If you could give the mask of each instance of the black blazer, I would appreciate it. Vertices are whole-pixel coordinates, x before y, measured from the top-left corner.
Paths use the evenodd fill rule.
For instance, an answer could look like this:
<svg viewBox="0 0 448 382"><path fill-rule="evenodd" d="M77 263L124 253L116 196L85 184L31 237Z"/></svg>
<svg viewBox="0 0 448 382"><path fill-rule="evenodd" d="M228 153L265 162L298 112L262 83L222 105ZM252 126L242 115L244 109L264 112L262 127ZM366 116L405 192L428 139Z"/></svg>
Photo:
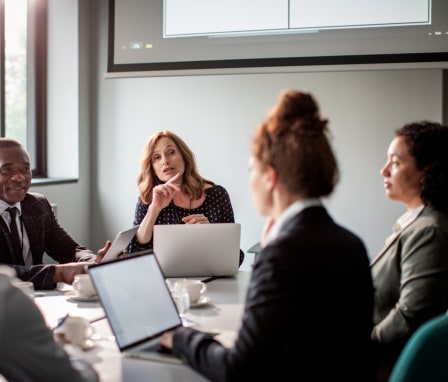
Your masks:
<svg viewBox="0 0 448 382"><path fill-rule="evenodd" d="M219 381L263 379L273 374L278 380L303 379L322 381L338 380L349 381L375 381L376 376L370 336L373 325L373 309L374 293L368 258L364 244L357 236L334 222L323 207L310 207L303 210L283 227L279 237L262 249L256 257L247 294L241 327L233 348L226 349L209 335L187 328L175 330L173 353L184 359L194 368L212 380Z"/></svg>
<svg viewBox="0 0 448 382"><path fill-rule="evenodd" d="M60 226L48 200L44 195L36 193L28 193L21 203L22 217L23 225L28 235L34 266L29 271L22 266L14 264L14 267L18 273L18 276L22 279L34 281L36 288L43 289L54 286L49 286L49 279L52 279L54 270L52 266L35 266L42 264L44 252L58 263L64 263L82 261L94 261L95 255L91 251L80 245ZM12 259L9 242L9 233L5 232L6 225L1 224L0 229L0 263L12 264Z"/></svg>

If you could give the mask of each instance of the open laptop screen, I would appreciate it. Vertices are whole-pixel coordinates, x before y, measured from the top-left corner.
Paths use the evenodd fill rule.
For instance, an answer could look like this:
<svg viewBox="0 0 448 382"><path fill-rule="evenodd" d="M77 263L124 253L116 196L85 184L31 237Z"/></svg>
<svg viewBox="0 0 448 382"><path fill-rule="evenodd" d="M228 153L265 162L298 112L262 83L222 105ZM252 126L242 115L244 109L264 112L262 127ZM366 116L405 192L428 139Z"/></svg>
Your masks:
<svg viewBox="0 0 448 382"><path fill-rule="evenodd" d="M166 284L164 276L154 254L149 252L142 253L135 256L91 266L88 269L100 300L110 324L120 350L124 350L129 347L143 342L153 338L168 330L181 326L181 321L174 301Z"/></svg>

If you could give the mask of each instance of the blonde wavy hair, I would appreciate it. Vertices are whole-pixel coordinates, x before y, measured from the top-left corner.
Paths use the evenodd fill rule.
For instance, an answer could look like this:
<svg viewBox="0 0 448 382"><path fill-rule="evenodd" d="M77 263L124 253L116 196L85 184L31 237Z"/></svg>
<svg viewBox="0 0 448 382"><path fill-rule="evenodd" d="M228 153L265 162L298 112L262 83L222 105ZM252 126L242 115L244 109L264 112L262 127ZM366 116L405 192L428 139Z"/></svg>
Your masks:
<svg viewBox="0 0 448 382"><path fill-rule="evenodd" d="M142 153L140 171L137 177L137 183L141 200L148 205L152 202L152 189L156 186L163 183L156 175L152 165L152 158L155 146L161 138L167 138L173 141L173 142L180 152L184 161L185 169L182 180L182 190L185 194L189 195L192 200L196 200L204 196L204 191L206 184L213 185L213 182L204 178L199 174L196 163L194 153L180 137L171 131L164 130L154 133L147 142Z"/></svg>

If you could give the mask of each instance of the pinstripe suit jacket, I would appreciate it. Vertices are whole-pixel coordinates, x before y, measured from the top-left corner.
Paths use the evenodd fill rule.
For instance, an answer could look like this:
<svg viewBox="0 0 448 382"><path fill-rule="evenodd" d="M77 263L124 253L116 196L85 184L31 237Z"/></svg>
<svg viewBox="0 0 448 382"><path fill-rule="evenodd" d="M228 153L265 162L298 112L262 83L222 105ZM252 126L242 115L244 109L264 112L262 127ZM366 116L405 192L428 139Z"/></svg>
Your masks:
<svg viewBox="0 0 448 382"><path fill-rule="evenodd" d="M65 263L81 261L94 261L96 255L85 247L81 246L60 226L48 200L44 195L36 193L27 193L21 204L22 215L21 216L24 227L28 235L33 262L34 266L29 269L19 265L13 264L20 278L24 280L32 280L38 289L46 289L55 287L52 281L54 272L54 266L48 265L42 265L43 257L45 252L58 263ZM6 264L12 264L11 247L9 241L9 235L5 230L5 226L0 224L0 262Z"/></svg>
<svg viewBox="0 0 448 382"><path fill-rule="evenodd" d="M398 354L411 335L422 323L439 314L447 311L448 307L448 215L426 206L415 220L396 235L377 256L371 263L371 268L375 291L374 329L372 333L372 338L380 347L381 351L394 357Z"/></svg>

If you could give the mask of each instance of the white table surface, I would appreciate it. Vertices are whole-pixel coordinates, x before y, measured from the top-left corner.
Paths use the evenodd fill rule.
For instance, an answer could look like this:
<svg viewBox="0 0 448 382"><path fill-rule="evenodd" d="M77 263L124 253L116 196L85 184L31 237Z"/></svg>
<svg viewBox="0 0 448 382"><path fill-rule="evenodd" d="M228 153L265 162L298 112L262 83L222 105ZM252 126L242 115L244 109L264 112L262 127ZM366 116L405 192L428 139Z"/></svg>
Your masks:
<svg viewBox="0 0 448 382"><path fill-rule="evenodd" d="M109 382L129 382L146 380L151 381L179 381L186 382L207 380L188 366L128 358L122 356L113 338L112 333L102 308L99 302L79 302L70 297L71 286L61 284L56 291L43 291L43 296L35 297L35 302L43 314L48 326L53 329L57 324L59 319L67 314L82 316L89 319L96 332L104 339L96 342L97 346L87 351L82 351L70 345L65 346L67 351L74 356L88 360L95 368L99 374L101 381ZM204 295L210 298L210 303L201 307L191 308L187 315L187 319L194 322L197 329L216 331L222 333L216 337L225 344L230 345L240 324L246 292L250 277L250 271L240 271L235 278L219 278L207 283L207 290Z"/></svg>

